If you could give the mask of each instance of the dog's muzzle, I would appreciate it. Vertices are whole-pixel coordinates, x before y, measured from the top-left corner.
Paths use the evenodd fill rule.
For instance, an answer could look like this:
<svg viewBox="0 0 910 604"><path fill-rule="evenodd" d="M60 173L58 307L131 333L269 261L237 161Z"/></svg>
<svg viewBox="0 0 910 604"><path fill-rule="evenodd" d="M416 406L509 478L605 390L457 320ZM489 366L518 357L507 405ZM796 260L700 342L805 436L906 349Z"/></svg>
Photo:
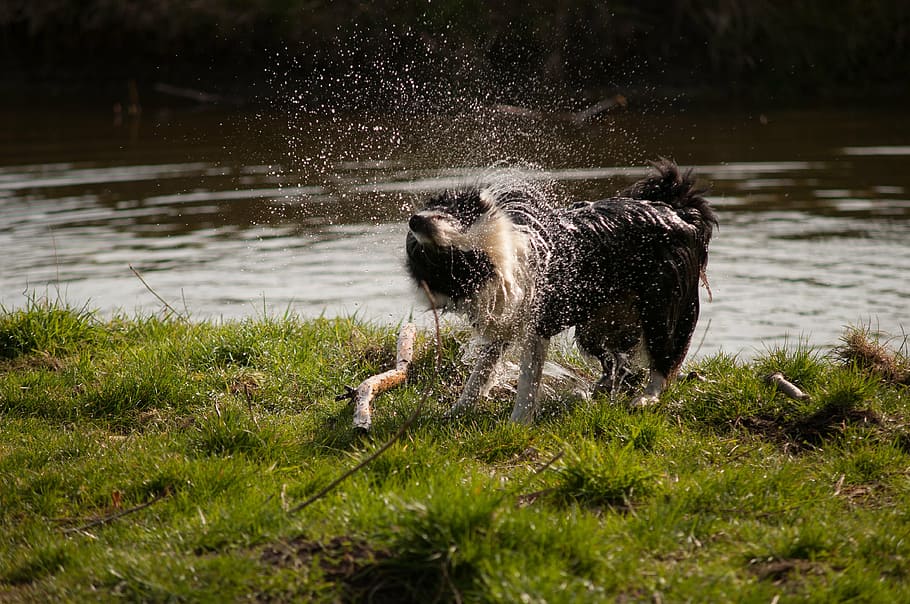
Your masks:
<svg viewBox="0 0 910 604"><path fill-rule="evenodd" d="M415 214L410 217L408 224L410 230L420 245L428 245L434 243L433 234L436 230L434 222L431 218L421 214Z"/></svg>
<svg viewBox="0 0 910 604"><path fill-rule="evenodd" d="M429 218L421 214L415 214L410 217L408 225L410 230L416 234L421 233L425 234L432 230L432 220Z"/></svg>

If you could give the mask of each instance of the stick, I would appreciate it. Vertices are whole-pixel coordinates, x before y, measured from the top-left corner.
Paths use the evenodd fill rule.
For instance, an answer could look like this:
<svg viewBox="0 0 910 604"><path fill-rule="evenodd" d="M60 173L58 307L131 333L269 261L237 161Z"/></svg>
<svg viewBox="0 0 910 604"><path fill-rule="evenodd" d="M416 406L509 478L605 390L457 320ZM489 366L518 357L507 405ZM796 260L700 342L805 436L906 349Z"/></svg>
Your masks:
<svg viewBox="0 0 910 604"><path fill-rule="evenodd" d="M322 489L301 503L289 509L287 514L294 514L302 510L323 497L330 492L349 477L373 461L381 455L396 442L400 439L421 413L423 405L430 391L427 389L423 398L419 401L418 405L407 419L402 424L393 436L376 451L348 470L343 473Z"/></svg>
<svg viewBox="0 0 910 604"><path fill-rule="evenodd" d="M441 332L439 314L435 299L430 289L425 281L421 281L420 285L425 293L429 302L434 316L435 328L436 354L436 367L437 371L442 362L442 349Z"/></svg>
<svg viewBox="0 0 910 604"><path fill-rule="evenodd" d="M413 358L416 327L413 323L406 323L400 330L397 342L396 368L370 377L365 380L355 389L341 396L354 398L354 411L353 426L367 431L371 428L371 402L376 395L401 385L406 380L409 367Z"/></svg>
<svg viewBox="0 0 910 604"><path fill-rule="evenodd" d="M811 397L795 385L787 380L780 372L775 372L765 377L766 384L767 383L774 386L785 395L796 400L807 400Z"/></svg>
<svg viewBox="0 0 910 604"><path fill-rule="evenodd" d="M602 112L607 111L617 106L626 107L628 103L627 97L618 94L613 97L604 99L580 112L574 113L569 115L569 119L576 124L581 124L590 120Z"/></svg>

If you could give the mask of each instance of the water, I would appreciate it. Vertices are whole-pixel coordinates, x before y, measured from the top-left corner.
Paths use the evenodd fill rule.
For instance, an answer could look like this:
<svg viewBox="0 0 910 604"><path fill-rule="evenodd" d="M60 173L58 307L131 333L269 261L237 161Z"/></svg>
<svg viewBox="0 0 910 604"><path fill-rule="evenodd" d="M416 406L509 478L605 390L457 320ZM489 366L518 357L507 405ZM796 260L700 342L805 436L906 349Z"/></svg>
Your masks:
<svg viewBox="0 0 910 604"><path fill-rule="evenodd" d="M403 271L404 220L426 194L479 178L492 163L535 164L567 197L591 199L608 196L641 174L645 160L665 154L692 168L710 189L722 223L710 250L709 275L714 301L705 304L692 347L701 355L721 351L749 356L763 348L801 341L820 346L835 345L845 325L865 324L900 336L910 325L910 122L904 109L825 109L755 112L737 109L637 111L634 105L580 125L560 116L525 115L496 108L474 108L441 116L401 116L273 113L159 112L115 119L104 107L78 110L19 110L0 113L0 304L9 309L24 305L27 293L57 297L107 313L157 313L163 306L129 267L134 268L157 294L196 319L233 318L294 312L306 317L355 313L365 319L396 323L412 315L427 320L422 305Z"/></svg>

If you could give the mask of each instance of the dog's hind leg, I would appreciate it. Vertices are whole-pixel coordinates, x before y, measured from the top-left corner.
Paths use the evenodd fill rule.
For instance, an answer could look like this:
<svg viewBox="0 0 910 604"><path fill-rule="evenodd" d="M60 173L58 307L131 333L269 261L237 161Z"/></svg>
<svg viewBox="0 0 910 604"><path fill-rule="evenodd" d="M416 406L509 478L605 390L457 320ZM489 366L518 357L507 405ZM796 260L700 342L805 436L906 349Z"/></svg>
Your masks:
<svg viewBox="0 0 910 604"><path fill-rule="evenodd" d="M592 396L609 396L618 391L631 392L641 380L641 374L632 370L629 358L635 351L623 352L604 351L597 357L601 364L603 374L593 388Z"/></svg>
<svg viewBox="0 0 910 604"><path fill-rule="evenodd" d="M475 404L485 393L490 382L494 370L505 348L505 342L495 341L482 344L477 354L475 364L460 397L447 414L456 415L472 408Z"/></svg>
<svg viewBox="0 0 910 604"><path fill-rule="evenodd" d="M633 358L642 338L642 332L637 311L630 298L621 298L615 302L602 307L585 323L576 326L576 341L580 349L586 354L598 360L602 368L602 375L592 391L594 396L610 395L619 390L631 391L640 380L640 376L632 371L630 359Z"/></svg>
<svg viewBox="0 0 910 604"><path fill-rule="evenodd" d="M643 352L650 375L647 383L642 393L633 399L631 405L638 408L648 406L657 402L660 394L666 386L675 361L669 349L672 340L665 327L649 323L646 319L643 323Z"/></svg>
<svg viewBox="0 0 910 604"><path fill-rule="evenodd" d="M668 379L666 375L657 370L652 367L648 383L641 394L634 398L631 403L632 407L641 408L646 407L657 402L660 394L666 386Z"/></svg>
<svg viewBox="0 0 910 604"><path fill-rule="evenodd" d="M699 307L697 297L693 300L677 309L678 311L676 323L671 326L672 331L668 334L666 322L658 320L663 314L653 315L654 309L647 309L642 312L644 318L643 325L644 344L649 357L650 378L642 393L631 402L634 407L643 407L655 403L670 379L674 377L683 363L698 316ZM668 312L661 309L662 314Z"/></svg>
<svg viewBox="0 0 910 604"><path fill-rule="evenodd" d="M518 383L516 401L511 416L511 421L528 425L532 423L539 405L538 394L544 364L549 343L549 339L534 335L529 337L523 349Z"/></svg>

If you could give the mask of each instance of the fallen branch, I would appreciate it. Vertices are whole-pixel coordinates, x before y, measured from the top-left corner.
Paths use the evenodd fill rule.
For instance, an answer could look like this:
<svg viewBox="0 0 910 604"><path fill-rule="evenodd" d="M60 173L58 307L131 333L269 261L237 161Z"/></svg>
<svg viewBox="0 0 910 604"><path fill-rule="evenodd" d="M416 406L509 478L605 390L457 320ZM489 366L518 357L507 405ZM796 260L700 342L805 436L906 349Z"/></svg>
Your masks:
<svg viewBox="0 0 910 604"><path fill-rule="evenodd" d="M582 124L589 121L598 115L617 106L625 108L628 104L627 98L623 94L618 94L612 97L604 99L582 111L570 114L569 119L576 124Z"/></svg>
<svg viewBox="0 0 910 604"><path fill-rule="evenodd" d="M811 397L795 385L787 380L780 372L775 372L765 377L765 382L775 387L782 393L791 398L798 400L807 400Z"/></svg>
<svg viewBox="0 0 910 604"><path fill-rule="evenodd" d="M396 368L370 377L365 380L355 389L346 387L347 393L337 396L336 400L351 398L354 402L354 411L353 424L355 428L366 430L371 429L371 402L378 394L396 387L404 383L413 357L416 332L416 326L412 323L406 323L400 330L397 342Z"/></svg>

